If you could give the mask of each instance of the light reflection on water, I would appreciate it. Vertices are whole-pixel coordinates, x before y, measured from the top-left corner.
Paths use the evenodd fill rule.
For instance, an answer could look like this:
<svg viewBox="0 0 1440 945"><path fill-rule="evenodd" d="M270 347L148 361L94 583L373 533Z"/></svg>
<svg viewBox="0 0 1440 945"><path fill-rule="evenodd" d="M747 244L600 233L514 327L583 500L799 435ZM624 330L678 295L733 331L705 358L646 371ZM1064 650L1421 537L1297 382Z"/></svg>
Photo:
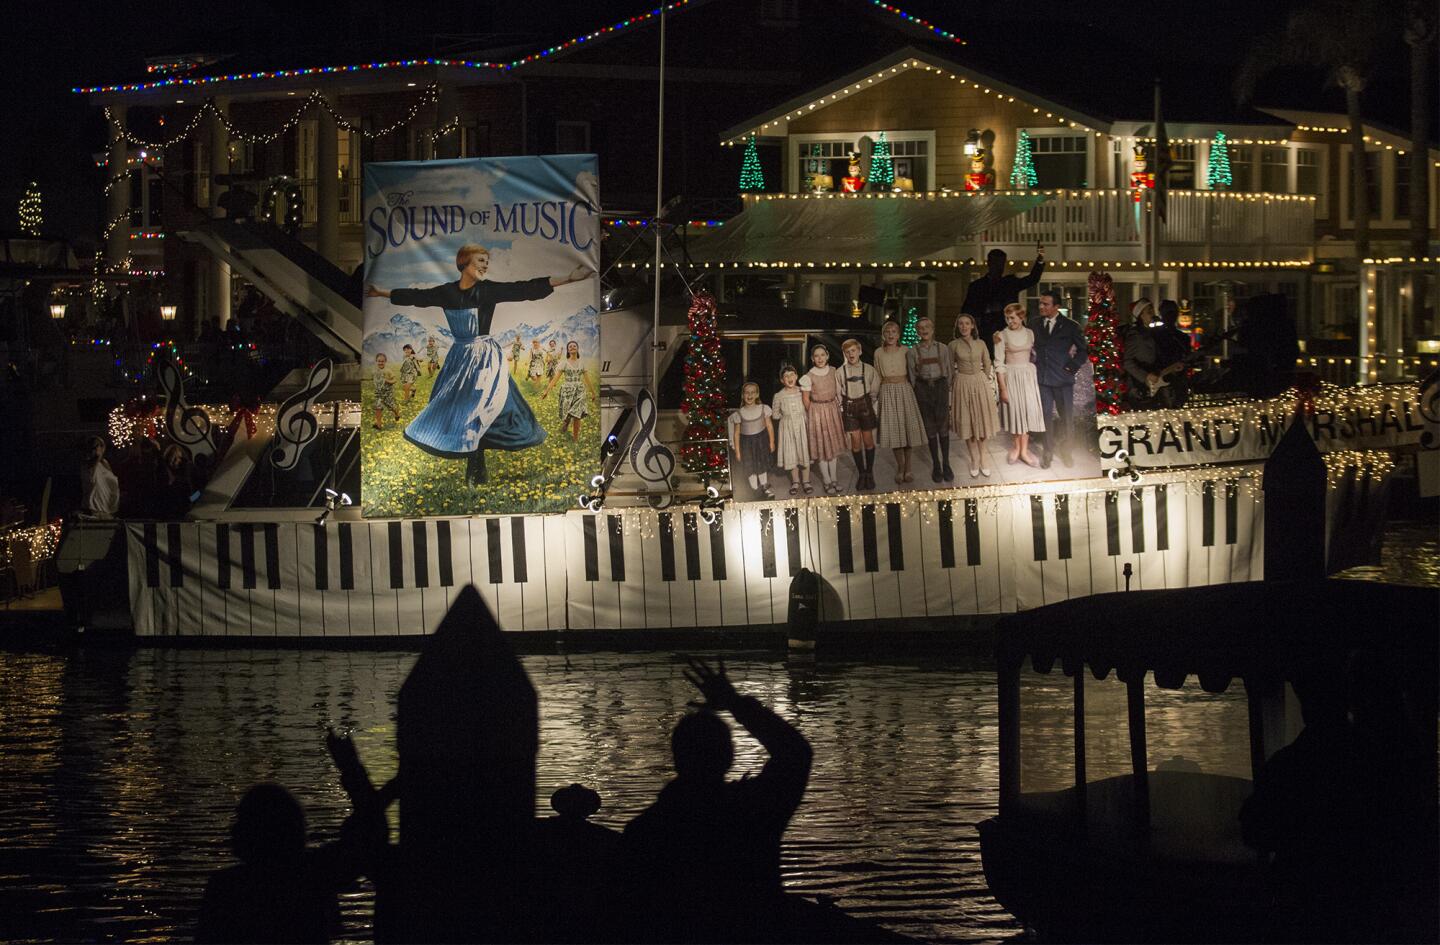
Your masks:
<svg viewBox="0 0 1440 945"><path fill-rule="evenodd" d="M272 779L289 786L306 805L314 835L331 836L347 805L324 754L321 736L326 723L351 728L378 782L393 772L393 696L415 658L409 653L142 650L131 653L93 650L68 654L0 654L0 940L159 941L188 935L207 872L229 861L224 839L234 802L249 784ZM953 665L796 664L760 656L729 661L734 679L801 726L818 751L810 788L787 838L784 869L791 889L834 897L847 909L925 939L974 942L1011 938L1019 927L985 892L975 823L994 813L997 781L996 707L992 672ZM596 787L605 801L596 821L618 827L651 801L668 776L668 733L694 694L679 672L684 663L669 654L591 654L524 658L541 696L540 810L555 787L576 781ZM1026 704L1057 722L1027 726L1027 777L1069 778L1068 685L1054 675L1027 687ZM1150 731L1155 760L1182 751L1208 767L1232 762L1215 738L1189 739L1195 711L1177 711L1194 692L1151 694ZM1244 748L1243 701L1234 693L1214 702L1220 733ZM1117 738L1092 737L1091 766L1125 765L1128 751L1122 731ZM370 891L360 890L345 902L350 938L369 938ZM737 772L759 769L764 751L747 738L737 746ZM1108 704L1105 686L1091 683L1091 704Z"/></svg>

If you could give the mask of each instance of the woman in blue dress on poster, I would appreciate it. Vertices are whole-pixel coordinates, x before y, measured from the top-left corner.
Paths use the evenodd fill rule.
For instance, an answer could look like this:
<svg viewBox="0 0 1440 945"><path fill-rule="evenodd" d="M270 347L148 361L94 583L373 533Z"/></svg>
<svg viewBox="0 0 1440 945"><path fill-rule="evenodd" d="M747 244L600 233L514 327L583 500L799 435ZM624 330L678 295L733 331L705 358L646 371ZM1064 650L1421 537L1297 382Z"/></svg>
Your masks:
<svg viewBox="0 0 1440 945"><path fill-rule="evenodd" d="M467 459L466 479L472 486L486 482L485 449L522 450L542 443L546 436L510 375L499 343L489 334L496 304L547 298L556 287L588 279L595 272L582 264L565 277L543 277L517 282L485 282L490 256L488 249L477 244L466 244L456 252L459 280L429 288L400 288L388 290L367 286L367 296L389 299L396 306L443 308L454 342L434 383L429 402L404 430L405 439L431 455Z"/></svg>

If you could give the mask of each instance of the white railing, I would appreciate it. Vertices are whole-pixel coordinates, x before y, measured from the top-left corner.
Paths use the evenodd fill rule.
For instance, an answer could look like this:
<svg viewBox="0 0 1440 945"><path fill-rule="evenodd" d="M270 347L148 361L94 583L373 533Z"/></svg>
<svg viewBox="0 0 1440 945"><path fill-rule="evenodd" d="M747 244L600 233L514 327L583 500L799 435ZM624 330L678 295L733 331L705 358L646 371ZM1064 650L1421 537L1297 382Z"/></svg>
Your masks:
<svg viewBox="0 0 1440 945"><path fill-rule="evenodd" d="M1160 235L1161 259L1196 262L1296 260L1313 258L1315 202L1313 197L1200 191L1171 191ZM1022 254L1041 242L1055 260L1148 260L1148 200L1137 205L1129 190L1049 191L1053 199L976 236L985 247L1013 247Z"/></svg>

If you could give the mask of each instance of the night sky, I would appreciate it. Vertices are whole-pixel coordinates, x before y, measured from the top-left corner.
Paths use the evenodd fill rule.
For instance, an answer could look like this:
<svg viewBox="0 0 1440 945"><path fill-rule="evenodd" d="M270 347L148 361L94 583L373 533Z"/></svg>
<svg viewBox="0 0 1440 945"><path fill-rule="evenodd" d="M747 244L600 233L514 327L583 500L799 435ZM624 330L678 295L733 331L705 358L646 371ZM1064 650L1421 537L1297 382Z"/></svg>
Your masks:
<svg viewBox="0 0 1440 945"><path fill-rule="evenodd" d="M100 114L69 88L139 76L143 57L175 52L285 50L293 66L332 64L354 60L336 49L396 41L436 49L499 34L498 44L540 43L582 33L642 10L639 0L508 0L459 6L434 0L355 0L297 12L295 3L259 0L238 4L199 4L185 0L99 4L57 0L35 15L10 19L0 43L7 69L7 95L0 99L0 233L15 232L15 206L28 180L37 180L44 198L47 232L74 239L93 239L101 224L100 174L90 157L104 147L105 133ZM1146 81L1160 61L1173 82L1194 82L1193 89L1228 96L1230 73L1255 35L1277 26L1297 0L1270 5L1247 0L1175 0L1145 5L1109 0L1079 4L1062 0L1032 0L1023 4L961 4L939 0L905 0L898 5L954 33L990 44L1012 45L1017 65L1062 73L1082 70L1087 56L1103 58L1112 66L1134 63L1138 81ZM1397 37L1395 54L1384 56L1366 108L1383 122L1403 129L1408 123L1405 49ZM1270 97L1334 108L1340 103L1334 90L1322 91L1322 76L1294 70L1269 80ZM835 19L815 24L816 29L856 28L859 20L847 3L835 3ZM855 67L858 63L815 72L817 84ZM716 60L724 59L723 43L717 42Z"/></svg>

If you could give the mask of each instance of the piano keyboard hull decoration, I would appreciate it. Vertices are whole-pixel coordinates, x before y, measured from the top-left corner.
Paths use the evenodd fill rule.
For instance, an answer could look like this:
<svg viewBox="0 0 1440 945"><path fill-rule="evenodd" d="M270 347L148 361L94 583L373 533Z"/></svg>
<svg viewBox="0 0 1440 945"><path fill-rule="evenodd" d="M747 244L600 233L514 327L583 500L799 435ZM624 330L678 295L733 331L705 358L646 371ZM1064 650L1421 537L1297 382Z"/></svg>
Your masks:
<svg viewBox="0 0 1440 945"><path fill-rule="evenodd" d="M1151 474L1133 488L1102 480L998 489L968 497L959 489L944 498L876 495L863 501L778 503L729 507L709 525L694 512L644 509L503 517L309 523L137 523L125 525L133 626L141 636L386 637L433 631L462 587L474 583L506 630L604 630L755 626L784 623L790 579L802 565L820 574L824 621L893 619L1003 613L1125 587L1124 565L1132 565L1131 589L1173 588L1262 578L1263 516L1258 466L1208 481L1184 474Z"/></svg>

